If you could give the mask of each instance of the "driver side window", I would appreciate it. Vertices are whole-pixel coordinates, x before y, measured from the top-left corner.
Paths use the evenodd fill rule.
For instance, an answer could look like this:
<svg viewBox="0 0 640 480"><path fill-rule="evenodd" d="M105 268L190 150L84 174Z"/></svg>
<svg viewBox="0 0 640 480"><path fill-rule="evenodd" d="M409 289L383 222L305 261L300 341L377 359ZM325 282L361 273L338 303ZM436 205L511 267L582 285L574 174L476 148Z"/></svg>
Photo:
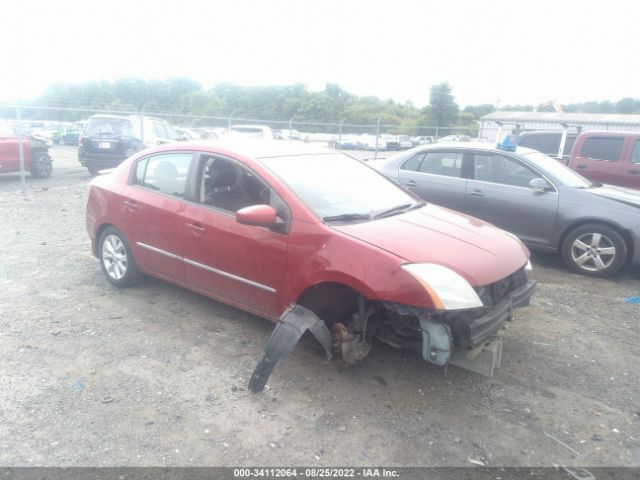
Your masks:
<svg viewBox="0 0 640 480"><path fill-rule="evenodd" d="M530 181L535 178L540 178L539 174L518 162L502 155L478 154L474 154L474 176L476 180L506 185L521 187L528 187Z"/></svg>
<svg viewBox="0 0 640 480"><path fill-rule="evenodd" d="M205 159L203 166L204 172L201 177L200 202L230 213L234 213L243 208L254 205L263 204L272 206L276 211L279 218L285 222L289 220L290 216L288 208L276 192L266 185L262 179L249 169L227 159L210 156Z"/></svg>

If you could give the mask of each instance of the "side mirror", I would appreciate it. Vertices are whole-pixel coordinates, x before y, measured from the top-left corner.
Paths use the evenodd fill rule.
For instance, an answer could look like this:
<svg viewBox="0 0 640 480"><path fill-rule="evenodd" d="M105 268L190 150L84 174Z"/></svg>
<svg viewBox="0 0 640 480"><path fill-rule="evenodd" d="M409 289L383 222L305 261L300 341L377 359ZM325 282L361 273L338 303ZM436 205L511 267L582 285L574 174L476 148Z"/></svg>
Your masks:
<svg viewBox="0 0 640 480"><path fill-rule="evenodd" d="M269 205L262 204L245 207L236 212L236 221L241 224L257 226L270 227L274 226L277 222L277 214L274 208Z"/></svg>
<svg viewBox="0 0 640 480"><path fill-rule="evenodd" d="M542 193L547 191L550 187L549 183L544 179L542 178L538 177L533 179L529 182L529 187L535 191L535 192Z"/></svg>

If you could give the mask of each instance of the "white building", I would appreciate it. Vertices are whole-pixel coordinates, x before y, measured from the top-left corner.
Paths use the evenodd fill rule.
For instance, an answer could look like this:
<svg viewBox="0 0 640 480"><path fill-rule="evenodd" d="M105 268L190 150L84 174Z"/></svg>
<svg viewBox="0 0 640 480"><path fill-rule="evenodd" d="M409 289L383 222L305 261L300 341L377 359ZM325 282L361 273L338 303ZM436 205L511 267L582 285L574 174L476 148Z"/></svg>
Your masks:
<svg viewBox="0 0 640 480"><path fill-rule="evenodd" d="M521 131L548 131L561 130L568 128L573 131L640 131L640 115L612 114L593 114L573 113L539 112L498 111L483 116L480 121L479 138L486 141L494 141L500 131L504 134L518 127Z"/></svg>

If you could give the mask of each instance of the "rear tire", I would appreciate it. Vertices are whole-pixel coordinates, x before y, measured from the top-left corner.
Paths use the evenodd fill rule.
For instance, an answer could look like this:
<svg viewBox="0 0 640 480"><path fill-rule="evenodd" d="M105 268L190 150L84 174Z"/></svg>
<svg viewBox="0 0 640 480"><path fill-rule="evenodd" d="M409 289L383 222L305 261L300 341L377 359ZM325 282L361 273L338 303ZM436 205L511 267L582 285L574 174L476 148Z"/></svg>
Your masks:
<svg viewBox="0 0 640 480"><path fill-rule="evenodd" d="M138 269L127 241L123 234L117 228L109 226L105 229L100 236L98 244L98 252L102 270L108 281L117 287L122 288L134 285L140 281L141 275Z"/></svg>
<svg viewBox="0 0 640 480"><path fill-rule="evenodd" d="M584 275L596 277L607 277L615 274L625 265L628 254L626 242L620 233L613 228L602 224L593 223L579 226L569 232L562 245L562 256L567 267L573 271Z"/></svg>
<svg viewBox="0 0 640 480"><path fill-rule="evenodd" d="M95 176L99 175L98 174L99 169L94 166L88 166L86 167L89 173L92 177Z"/></svg>
<svg viewBox="0 0 640 480"><path fill-rule="evenodd" d="M31 168L30 170L33 177L38 178L47 178L51 176L52 170L52 165L51 158L45 153L39 153L32 159Z"/></svg>

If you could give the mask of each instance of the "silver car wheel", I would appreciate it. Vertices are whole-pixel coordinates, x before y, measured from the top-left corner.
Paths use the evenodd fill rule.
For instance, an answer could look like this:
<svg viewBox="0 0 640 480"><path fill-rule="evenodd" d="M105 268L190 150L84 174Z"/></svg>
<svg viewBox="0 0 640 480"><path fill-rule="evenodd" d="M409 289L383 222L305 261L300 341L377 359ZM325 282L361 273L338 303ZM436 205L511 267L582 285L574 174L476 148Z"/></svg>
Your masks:
<svg viewBox="0 0 640 480"><path fill-rule="evenodd" d="M598 233L587 233L576 238L571 247L571 256L573 261L582 269L593 272L604 270L612 264L616 257L616 248L613 242L605 235Z"/></svg>
<svg viewBox="0 0 640 480"><path fill-rule="evenodd" d="M127 271L128 260L126 250L124 245L120 238L116 235L111 234L104 238L102 246L102 261L108 275L115 280L119 280L123 278Z"/></svg>

